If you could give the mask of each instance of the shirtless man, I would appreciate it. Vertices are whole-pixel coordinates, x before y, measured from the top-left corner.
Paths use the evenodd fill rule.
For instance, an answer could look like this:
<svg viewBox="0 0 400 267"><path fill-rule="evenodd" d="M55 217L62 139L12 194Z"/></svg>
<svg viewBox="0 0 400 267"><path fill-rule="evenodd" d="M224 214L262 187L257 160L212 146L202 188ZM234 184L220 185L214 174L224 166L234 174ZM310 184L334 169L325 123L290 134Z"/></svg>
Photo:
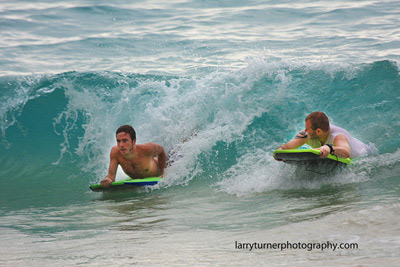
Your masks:
<svg viewBox="0 0 400 267"><path fill-rule="evenodd" d="M166 166L166 156L163 146L153 143L140 144L136 145L136 134L134 129L128 125L120 126L116 132L117 147L116 145L111 149L110 158L110 162L108 174L100 183L102 187L106 188L110 187L111 183L115 181L118 165L120 165L125 173L130 177L134 179L150 177L156 177L163 176L164 170Z"/></svg>
<svg viewBox="0 0 400 267"><path fill-rule="evenodd" d="M322 112L313 112L306 117L305 122L305 129L297 134L295 138L291 140L287 143L278 147L277 150L281 150L296 149L302 145L307 144L320 151L320 157L325 158L330 154L345 158L354 158L370 154L370 148L359 140L353 137L345 130L329 123L328 117Z"/></svg>

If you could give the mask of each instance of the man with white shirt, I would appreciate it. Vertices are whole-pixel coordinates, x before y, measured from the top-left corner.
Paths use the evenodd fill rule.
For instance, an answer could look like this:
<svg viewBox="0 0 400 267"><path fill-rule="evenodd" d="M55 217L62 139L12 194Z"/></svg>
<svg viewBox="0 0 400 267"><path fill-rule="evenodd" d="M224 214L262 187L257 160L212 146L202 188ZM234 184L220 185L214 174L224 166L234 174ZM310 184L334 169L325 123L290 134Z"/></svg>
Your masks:
<svg viewBox="0 0 400 267"><path fill-rule="evenodd" d="M353 137L345 130L337 126L330 124L327 116L322 112L317 111L308 115L305 120L305 129L297 134L295 138L283 145L279 146L277 150L281 150L296 149L301 146L307 144L313 148L320 150L320 158L325 158L330 154L343 158L355 158L370 154L370 148L359 140Z"/></svg>

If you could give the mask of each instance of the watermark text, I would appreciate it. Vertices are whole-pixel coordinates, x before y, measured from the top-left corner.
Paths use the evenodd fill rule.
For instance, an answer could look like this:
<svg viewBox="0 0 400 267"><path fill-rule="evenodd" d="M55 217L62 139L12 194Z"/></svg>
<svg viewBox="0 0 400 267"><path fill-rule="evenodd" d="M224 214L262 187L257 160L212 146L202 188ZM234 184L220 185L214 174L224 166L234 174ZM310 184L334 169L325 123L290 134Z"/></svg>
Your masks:
<svg viewBox="0 0 400 267"><path fill-rule="evenodd" d="M310 251L317 250L321 251L330 250L334 251L339 250L354 250L358 249L358 243L337 243L328 241L324 242L288 242L290 241L283 242L271 243L251 242L253 243L235 241L235 249L252 251L255 250L280 250L280 251L292 249L304 250Z"/></svg>

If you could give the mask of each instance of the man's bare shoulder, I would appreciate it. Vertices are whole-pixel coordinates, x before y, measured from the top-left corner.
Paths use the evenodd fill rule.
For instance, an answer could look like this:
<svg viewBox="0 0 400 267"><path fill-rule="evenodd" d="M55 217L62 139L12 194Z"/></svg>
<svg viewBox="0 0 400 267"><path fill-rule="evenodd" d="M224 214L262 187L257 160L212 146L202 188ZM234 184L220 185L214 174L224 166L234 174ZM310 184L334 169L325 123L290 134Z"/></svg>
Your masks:
<svg viewBox="0 0 400 267"><path fill-rule="evenodd" d="M137 148L144 153L149 154L154 154L154 151L161 149L163 147L160 145L152 142L148 142L150 143L138 144L136 146Z"/></svg>
<svg viewBox="0 0 400 267"><path fill-rule="evenodd" d="M152 142L148 142L150 143L138 144L136 146L144 149L149 148L153 148L159 146L161 146L157 144Z"/></svg>
<svg viewBox="0 0 400 267"><path fill-rule="evenodd" d="M112 147L110 154L111 157L115 157L116 158L120 153L119 148L118 150L118 146L113 146L115 147Z"/></svg>

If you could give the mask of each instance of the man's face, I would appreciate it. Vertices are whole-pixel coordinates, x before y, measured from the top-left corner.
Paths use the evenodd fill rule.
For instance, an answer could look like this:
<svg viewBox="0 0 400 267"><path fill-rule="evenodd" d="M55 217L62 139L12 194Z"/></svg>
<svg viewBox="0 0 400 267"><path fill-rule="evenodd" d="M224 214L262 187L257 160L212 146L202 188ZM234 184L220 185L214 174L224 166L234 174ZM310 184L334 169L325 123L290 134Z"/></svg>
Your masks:
<svg viewBox="0 0 400 267"><path fill-rule="evenodd" d="M308 138L313 139L318 139L318 137L317 133L318 129L317 130L313 130L311 127L311 123L310 120L307 120L305 124L306 131L308 134Z"/></svg>
<svg viewBox="0 0 400 267"><path fill-rule="evenodd" d="M132 153L133 151L133 146L135 143L135 139L133 142L130 135L125 132L121 132L116 135L117 145L122 155L126 155Z"/></svg>

